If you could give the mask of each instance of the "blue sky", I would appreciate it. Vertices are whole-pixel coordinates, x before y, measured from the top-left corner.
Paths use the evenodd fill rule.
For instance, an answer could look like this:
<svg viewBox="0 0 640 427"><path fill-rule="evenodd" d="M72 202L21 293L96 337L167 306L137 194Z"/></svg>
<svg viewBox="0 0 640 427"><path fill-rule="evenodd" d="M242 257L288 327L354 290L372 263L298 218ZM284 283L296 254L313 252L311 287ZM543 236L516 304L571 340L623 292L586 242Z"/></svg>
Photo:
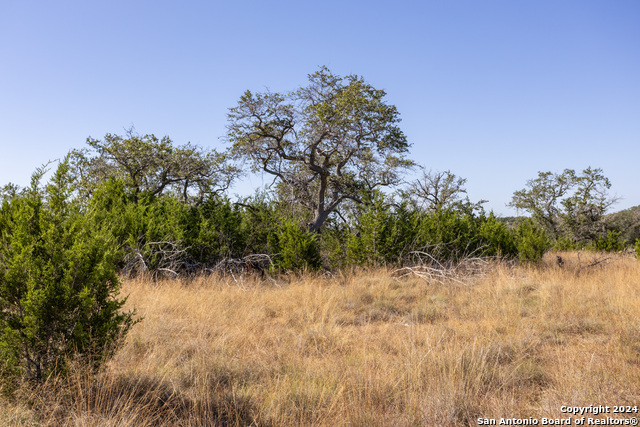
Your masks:
<svg viewBox="0 0 640 427"><path fill-rule="evenodd" d="M503 0L380 1L111 1L107 2L0 0L0 185L11 181L25 186L35 167L84 145L87 137L101 138L105 133L121 133L133 124L138 132L169 136L178 144L189 142L223 150L227 111L246 89L287 91L305 84L307 76L323 64L339 75L354 73L387 92L389 102L397 106L403 120L401 126L412 144L411 157L428 168L453 172L468 179L467 188L471 200L488 199L487 207L504 216L516 213L505 206L514 191L520 189L540 171L601 167L613 183L612 192L623 198L613 209L617 210L640 204L640 2L635 0L525 1ZM234 192L249 193L263 182L260 177L249 177L235 187Z"/></svg>

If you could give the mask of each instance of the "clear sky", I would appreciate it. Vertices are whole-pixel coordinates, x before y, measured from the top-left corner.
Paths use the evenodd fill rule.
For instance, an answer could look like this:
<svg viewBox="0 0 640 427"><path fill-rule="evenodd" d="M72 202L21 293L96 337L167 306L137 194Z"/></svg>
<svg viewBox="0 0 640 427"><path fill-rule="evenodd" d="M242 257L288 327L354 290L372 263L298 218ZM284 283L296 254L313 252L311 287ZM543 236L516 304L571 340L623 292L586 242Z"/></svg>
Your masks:
<svg viewBox="0 0 640 427"><path fill-rule="evenodd" d="M315 1L157 1L60 1L0 0L0 185L12 181L24 187L35 167L85 145L86 138L121 133L133 124L138 132L169 136L178 144L189 142L223 150L227 111L246 89L287 91L305 84L308 75L324 64L337 74L359 74L375 87L387 90L388 102L397 106L403 120L401 126L412 145L411 158L433 170L449 170L468 179L467 188L471 200L488 199L487 207L504 216L516 213L504 204L539 171L600 167L613 183L612 192L623 198L613 210L640 205L640 0L563 0ZM263 181L255 176L236 186L235 191L248 194Z"/></svg>

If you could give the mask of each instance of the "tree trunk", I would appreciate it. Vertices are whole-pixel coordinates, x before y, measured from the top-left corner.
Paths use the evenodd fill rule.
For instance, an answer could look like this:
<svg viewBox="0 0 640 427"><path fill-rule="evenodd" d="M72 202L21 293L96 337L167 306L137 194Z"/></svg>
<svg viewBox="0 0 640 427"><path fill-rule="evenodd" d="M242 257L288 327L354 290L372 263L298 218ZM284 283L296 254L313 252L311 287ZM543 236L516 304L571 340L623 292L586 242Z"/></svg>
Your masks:
<svg viewBox="0 0 640 427"><path fill-rule="evenodd" d="M318 212L315 217L313 221L308 224L309 230L310 232L315 233L319 233L322 226L328 217L331 212L332 211L325 210L324 211Z"/></svg>

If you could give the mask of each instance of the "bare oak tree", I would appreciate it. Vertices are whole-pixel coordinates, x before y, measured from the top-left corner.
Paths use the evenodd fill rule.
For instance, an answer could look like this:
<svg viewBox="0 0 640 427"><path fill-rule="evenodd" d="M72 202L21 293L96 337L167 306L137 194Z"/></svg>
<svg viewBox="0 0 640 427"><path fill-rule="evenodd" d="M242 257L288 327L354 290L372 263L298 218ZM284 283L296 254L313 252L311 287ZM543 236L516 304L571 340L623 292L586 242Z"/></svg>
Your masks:
<svg viewBox="0 0 640 427"><path fill-rule="evenodd" d="M412 201L420 208L429 211L438 212L454 206L454 205L462 200L461 196L467 192L464 186L467 180L457 176L448 170L443 172L430 170L429 172L423 171L422 176L410 183L408 189L402 192L403 196Z"/></svg>

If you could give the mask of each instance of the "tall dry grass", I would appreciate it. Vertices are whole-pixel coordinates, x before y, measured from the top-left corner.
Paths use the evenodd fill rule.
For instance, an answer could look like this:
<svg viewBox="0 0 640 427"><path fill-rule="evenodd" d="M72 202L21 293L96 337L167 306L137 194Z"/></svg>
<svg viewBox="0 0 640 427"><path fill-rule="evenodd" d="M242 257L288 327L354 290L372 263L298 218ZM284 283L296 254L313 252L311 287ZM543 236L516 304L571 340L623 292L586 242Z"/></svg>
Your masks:
<svg viewBox="0 0 640 427"><path fill-rule="evenodd" d="M484 276L466 279L463 283L429 283L415 276L397 280L386 270L340 274L330 278L320 276L284 277L273 282L247 278L242 284L204 277L190 282L128 280L123 285L129 303L145 319L133 329L122 348L95 379L80 366L66 380L52 380L37 389L24 387L17 393L21 398L0 400L0 425L144 426L167 425L260 425L452 426L477 425L477 417L560 418L560 405L638 405L640 396L640 261L619 257L599 262L589 254L564 253L548 255L539 267L492 265ZM563 266L556 264L556 255L563 257Z"/></svg>

